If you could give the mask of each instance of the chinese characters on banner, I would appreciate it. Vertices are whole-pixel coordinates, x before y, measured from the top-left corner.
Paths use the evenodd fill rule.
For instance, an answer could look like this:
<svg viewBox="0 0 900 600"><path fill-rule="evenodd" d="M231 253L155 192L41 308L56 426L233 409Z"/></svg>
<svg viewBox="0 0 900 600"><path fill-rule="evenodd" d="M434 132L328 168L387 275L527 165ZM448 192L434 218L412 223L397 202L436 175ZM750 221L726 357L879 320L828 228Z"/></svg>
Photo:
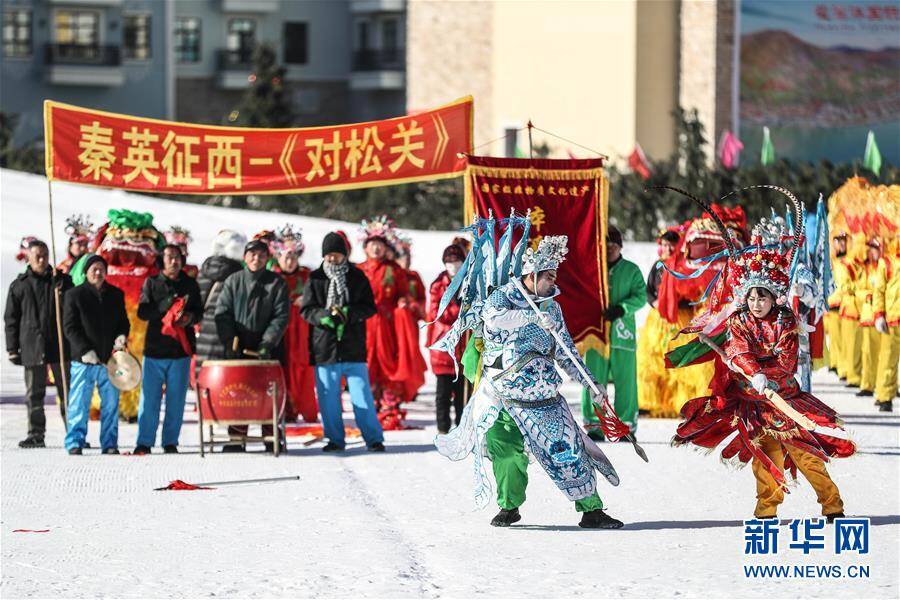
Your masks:
<svg viewBox="0 0 900 600"><path fill-rule="evenodd" d="M601 159L568 160L497 158L469 156L465 177L467 222L476 214L486 217L490 209L497 219L508 217L513 207L520 216L530 210L532 246L536 246L545 235L567 235L569 252L559 271L557 282L561 292L557 299L564 313L569 330L582 353L589 349L605 352L608 339L608 329L602 317L607 301L607 277L605 251L607 223L608 182Z"/></svg>
<svg viewBox="0 0 900 600"><path fill-rule="evenodd" d="M49 179L126 189L187 194L263 194L296 193L370 187L459 176L466 163L456 155L472 151L473 100L467 97L442 107L408 116L358 124L296 129L259 129L210 126L147 119L87 109L45 100L46 173Z"/></svg>

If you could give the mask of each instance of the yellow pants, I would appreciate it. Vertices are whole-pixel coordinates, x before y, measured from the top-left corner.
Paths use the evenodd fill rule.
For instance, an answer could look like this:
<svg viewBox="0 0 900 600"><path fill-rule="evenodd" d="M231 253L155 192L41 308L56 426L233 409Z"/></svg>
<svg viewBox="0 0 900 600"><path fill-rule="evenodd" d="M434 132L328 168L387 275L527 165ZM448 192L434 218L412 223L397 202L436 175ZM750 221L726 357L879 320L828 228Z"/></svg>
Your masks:
<svg viewBox="0 0 900 600"><path fill-rule="evenodd" d="M861 327L861 336L862 340L861 353L860 390L874 391L877 384L877 368L882 338L885 336L877 331L874 327Z"/></svg>
<svg viewBox="0 0 900 600"><path fill-rule="evenodd" d="M852 385L859 385L861 378L862 359L861 355L862 337L862 331L857 320L841 318L841 340L842 360L839 366L839 375L846 379L847 384Z"/></svg>
<svg viewBox="0 0 900 600"><path fill-rule="evenodd" d="M840 334L841 330L840 323L840 318L838 312L832 310L824 315L823 321L827 338L828 366L833 369L839 369L839 365L841 357L840 350Z"/></svg>
<svg viewBox="0 0 900 600"><path fill-rule="evenodd" d="M789 454L800 472L808 481L816 493L824 516L843 513L843 502L838 489L828 474L823 461L816 457L768 436L760 438L760 448L775 464L783 472L785 451ZM757 502L754 514L756 518L773 517L777 515L777 508L784 500L784 492L767 469L760 461L753 459L752 469L757 485Z"/></svg>
<svg viewBox="0 0 900 600"><path fill-rule="evenodd" d="M896 395L898 390L898 363L900 363L900 324L889 328L888 336L881 334L881 343L879 357L876 370L877 376L877 384L875 388L875 397L878 402L886 402L893 399Z"/></svg>

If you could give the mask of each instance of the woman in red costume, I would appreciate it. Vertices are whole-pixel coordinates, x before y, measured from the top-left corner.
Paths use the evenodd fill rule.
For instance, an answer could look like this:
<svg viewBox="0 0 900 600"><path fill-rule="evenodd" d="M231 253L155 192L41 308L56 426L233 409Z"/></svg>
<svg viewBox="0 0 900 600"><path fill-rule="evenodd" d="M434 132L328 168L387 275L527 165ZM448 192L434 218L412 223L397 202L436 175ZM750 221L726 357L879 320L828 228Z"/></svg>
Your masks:
<svg viewBox="0 0 900 600"><path fill-rule="evenodd" d="M409 285L405 270L388 257L389 241L395 236L393 222L384 215L370 221L362 221L362 236L367 259L357 266L366 274L372 288L377 311L375 315L367 320L367 362L372 389L383 430L404 429L405 410L400 409L400 405L405 399L406 387L405 383L413 374L399 369L399 350L395 322L395 312L401 299L408 294Z"/></svg>
<svg viewBox="0 0 900 600"><path fill-rule="evenodd" d="M425 287L418 272L411 270L411 240L403 235L397 235L393 244L397 253L396 263L406 272L408 284L408 292L398 303L394 318L398 343L398 372L409 374L404 381L404 401L409 402L414 401L420 388L424 384L427 365L421 352L419 340L419 322L425 319L426 301Z"/></svg>
<svg viewBox="0 0 900 600"><path fill-rule="evenodd" d="M306 422L317 422L318 408L315 393L315 376L314 367L310 365L309 346L309 325L300 315L300 301L311 270L298 264L305 248L301 233L293 229L291 225L287 225L278 231L270 245L278 263L274 268L286 281L290 295L291 307L288 325L284 338L284 351L282 359L290 403L286 416L296 418L297 414Z"/></svg>
<svg viewBox="0 0 900 600"><path fill-rule="evenodd" d="M765 247L759 235L755 235L751 247L738 254L729 243L729 262L711 301L712 310L693 323L724 345L721 349L703 332L700 338L719 353L710 395L690 400L681 410L682 421L673 440L674 445L689 444L712 450L731 437L721 452L722 459L741 464L751 462L757 489L756 518L774 518L786 492L784 469L801 472L816 492L824 516L830 521L843 516L843 503L839 491L824 466L830 458L851 456L856 446L840 432L841 422L835 411L810 394L801 391L795 376L799 352L797 318L787 305L790 282L791 251L785 255L778 244ZM794 219L798 224L791 247L798 247L802 239L802 219ZM831 436L817 427L832 428Z"/></svg>

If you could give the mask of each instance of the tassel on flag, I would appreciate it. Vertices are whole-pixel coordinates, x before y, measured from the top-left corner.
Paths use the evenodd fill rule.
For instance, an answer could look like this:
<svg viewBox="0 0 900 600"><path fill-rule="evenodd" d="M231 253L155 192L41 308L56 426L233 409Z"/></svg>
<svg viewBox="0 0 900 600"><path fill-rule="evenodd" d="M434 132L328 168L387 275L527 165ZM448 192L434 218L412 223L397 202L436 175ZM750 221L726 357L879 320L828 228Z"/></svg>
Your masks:
<svg viewBox="0 0 900 600"><path fill-rule="evenodd" d="M739 156L744 147L743 143L729 130L723 132L719 147L719 158L721 165L727 169L733 169L737 167L739 162Z"/></svg>
<svg viewBox="0 0 900 600"><path fill-rule="evenodd" d="M766 166L775 161L775 154L774 147L770 135L770 131L768 127L763 127L763 138L761 150L760 161L762 165Z"/></svg>
<svg viewBox="0 0 900 600"><path fill-rule="evenodd" d="M881 154L876 142L874 132L870 130L868 133L863 162L863 167L880 176L880 170L882 163L882 159Z"/></svg>
<svg viewBox="0 0 900 600"><path fill-rule="evenodd" d="M628 157L628 165L631 170L645 180L649 179L651 174L649 162L646 157L639 143L636 142L634 150Z"/></svg>

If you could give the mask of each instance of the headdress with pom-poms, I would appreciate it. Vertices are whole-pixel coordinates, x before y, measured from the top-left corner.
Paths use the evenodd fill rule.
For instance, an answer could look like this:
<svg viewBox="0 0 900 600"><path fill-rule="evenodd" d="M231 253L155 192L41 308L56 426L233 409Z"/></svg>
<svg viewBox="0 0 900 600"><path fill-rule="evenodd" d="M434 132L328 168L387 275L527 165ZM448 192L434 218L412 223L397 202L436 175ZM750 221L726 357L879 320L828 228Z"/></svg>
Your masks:
<svg viewBox="0 0 900 600"><path fill-rule="evenodd" d="M538 273L542 271L558 269L559 265L565 260L565 256L568 252L567 243L568 237L564 235L558 236L547 236L542 238L536 251L532 248L527 249L524 256L522 274L527 275L533 273Z"/></svg>
<svg viewBox="0 0 900 600"><path fill-rule="evenodd" d="M274 230L262 230L253 236L252 240L259 240L264 242L268 247L271 255L274 249L273 246L277 236Z"/></svg>
<svg viewBox="0 0 900 600"><path fill-rule="evenodd" d="M66 218L66 224L65 231L69 238L70 243L75 240L80 239L88 241L93 237L94 233L93 224L87 215L81 214L75 214Z"/></svg>
<svg viewBox="0 0 900 600"><path fill-rule="evenodd" d="M305 250L305 244L303 243L301 230L299 228L295 229L292 224L287 224L278 229L274 242L271 244L274 252L278 254L288 252L292 252L298 255L302 255Z"/></svg>
<svg viewBox="0 0 900 600"><path fill-rule="evenodd" d="M27 258L29 246L34 242L39 240L34 236L27 236L22 238L16 255L16 261L21 262L25 262Z"/></svg>
<svg viewBox="0 0 900 600"><path fill-rule="evenodd" d="M167 243L183 246L186 246L193 241L190 231L177 225L172 225L164 234Z"/></svg>
<svg viewBox="0 0 900 600"><path fill-rule="evenodd" d="M790 273L791 259L784 250L783 243L790 238L776 222L764 219L754 229L749 251L741 254L735 261L732 274L734 285L734 296L737 301L742 303L751 289L757 287L766 289L774 295L778 304L783 305L786 301L790 283Z"/></svg>
<svg viewBox="0 0 900 600"><path fill-rule="evenodd" d="M381 215L368 220L362 220L359 232L359 238L363 245L374 239L379 239L388 245L393 246L396 239L396 227L394 221L385 215Z"/></svg>
<svg viewBox="0 0 900 600"><path fill-rule="evenodd" d="M412 243L412 238L405 234L398 232L397 231L392 244L397 252L398 256L406 256L410 255Z"/></svg>

